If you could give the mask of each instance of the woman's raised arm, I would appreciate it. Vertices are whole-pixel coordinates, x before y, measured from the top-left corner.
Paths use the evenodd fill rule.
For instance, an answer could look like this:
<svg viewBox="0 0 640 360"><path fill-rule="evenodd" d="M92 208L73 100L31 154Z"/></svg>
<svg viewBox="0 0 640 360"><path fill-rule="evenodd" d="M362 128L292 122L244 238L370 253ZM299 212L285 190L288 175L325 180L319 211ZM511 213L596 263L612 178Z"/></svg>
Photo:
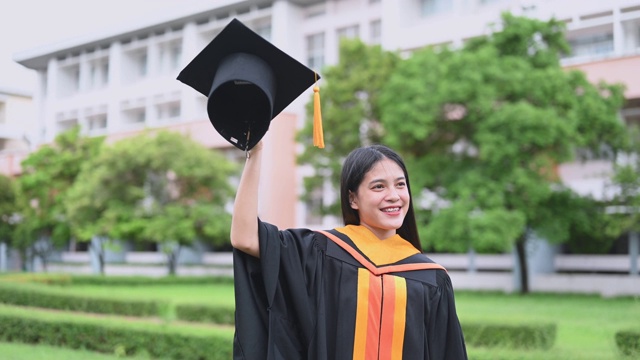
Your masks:
<svg viewBox="0 0 640 360"><path fill-rule="evenodd" d="M237 249L255 257L259 257L258 222L258 192L261 167L262 151L263 143L261 141L250 150L250 156L247 157L236 194L233 210L230 237L232 246Z"/></svg>

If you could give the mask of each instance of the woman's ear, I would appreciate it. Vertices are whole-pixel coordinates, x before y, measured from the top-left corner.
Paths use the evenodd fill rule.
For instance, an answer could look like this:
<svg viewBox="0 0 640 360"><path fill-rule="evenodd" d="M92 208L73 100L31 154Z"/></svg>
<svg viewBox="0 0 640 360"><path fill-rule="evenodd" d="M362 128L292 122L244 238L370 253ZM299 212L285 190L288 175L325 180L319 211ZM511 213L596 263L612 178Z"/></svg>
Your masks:
<svg viewBox="0 0 640 360"><path fill-rule="evenodd" d="M353 192L349 191L349 204L352 209L357 210L358 210L357 200L355 195Z"/></svg>

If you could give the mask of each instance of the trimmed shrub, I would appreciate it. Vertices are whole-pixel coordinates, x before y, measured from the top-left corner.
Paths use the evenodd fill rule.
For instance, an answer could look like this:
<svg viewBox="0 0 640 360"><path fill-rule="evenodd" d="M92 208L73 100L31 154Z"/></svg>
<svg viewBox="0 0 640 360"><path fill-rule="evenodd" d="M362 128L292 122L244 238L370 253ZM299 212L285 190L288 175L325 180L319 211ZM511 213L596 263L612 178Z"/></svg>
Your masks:
<svg viewBox="0 0 640 360"><path fill-rule="evenodd" d="M465 338L465 341L468 346L481 347L502 347L516 349L548 349L552 347L555 341L557 329L556 324L483 324L479 323L471 324L462 324Z"/></svg>
<svg viewBox="0 0 640 360"><path fill-rule="evenodd" d="M226 324L233 325L235 322L235 309L232 307L216 307L203 305L185 304L178 304L176 307L176 315L178 319L186 321L199 322L209 322L217 324Z"/></svg>
<svg viewBox="0 0 640 360"><path fill-rule="evenodd" d="M133 355L137 353L145 353L154 358L186 359L203 360L226 360L232 358L232 339L221 336L204 337L157 331L110 327L87 323L69 322L56 322L5 315L0 315L0 341L34 344L44 344L75 349L80 348L93 351L112 354Z"/></svg>
<svg viewBox="0 0 640 360"><path fill-rule="evenodd" d="M157 277L131 276L88 276L72 276L69 282L62 281L61 285L69 284L74 285L78 285L135 286L162 285L196 285L219 284L233 284L233 278L224 276L210 277L212 276L171 276Z"/></svg>
<svg viewBox="0 0 640 360"><path fill-rule="evenodd" d="M30 282L64 286L68 285L135 286L160 285L196 285L219 284L233 284L233 278L228 276L172 276L156 277L134 276L118 276L84 275L52 274L32 273L12 273L8 274L0 274L0 280L7 282L29 283Z"/></svg>
<svg viewBox="0 0 640 360"><path fill-rule="evenodd" d="M8 285L0 284L0 303L22 306L47 308L52 309L105 314L118 314L118 315L147 317L159 315L160 304L152 301L129 301L61 295L30 289L23 289Z"/></svg>
<svg viewBox="0 0 640 360"><path fill-rule="evenodd" d="M617 347L621 353L627 356L636 356L640 357L640 330L622 330L615 333L615 340Z"/></svg>

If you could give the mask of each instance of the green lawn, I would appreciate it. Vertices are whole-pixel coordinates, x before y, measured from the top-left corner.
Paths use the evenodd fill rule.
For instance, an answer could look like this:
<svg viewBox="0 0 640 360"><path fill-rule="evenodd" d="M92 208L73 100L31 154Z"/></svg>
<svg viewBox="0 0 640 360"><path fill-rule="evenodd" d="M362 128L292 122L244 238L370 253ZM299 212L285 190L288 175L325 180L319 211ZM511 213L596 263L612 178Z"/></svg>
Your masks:
<svg viewBox="0 0 640 360"><path fill-rule="evenodd" d="M112 327L118 327L123 326L140 330L149 330L174 333L179 333L198 336L204 336L221 335L227 337L232 338L234 330L232 326L226 325L217 325L202 323L196 323L169 321L165 321L161 319L128 317L113 315L89 314L56 310L32 308L0 304L0 314L15 315L49 321L77 322L97 324Z"/></svg>
<svg viewBox="0 0 640 360"><path fill-rule="evenodd" d="M622 329L640 329L640 298L602 298L598 296L551 294L532 294L525 296L516 294L458 291L455 296L460 322L535 323L557 323L557 336L554 347L547 351L529 351L502 349L469 348L470 359L483 360L505 360L522 359L567 360L590 359L606 360L623 359L618 353L614 340L615 332ZM102 297L124 299L159 300L175 303L188 303L233 305L233 285L225 283L216 284L152 285L147 286L83 285L57 286L58 285L22 284L27 287L81 296ZM162 327L166 330L203 335L221 332L226 336L232 337L233 328L201 324L191 324L165 319L136 319L114 316L75 314L59 311L31 309L4 305L0 305L0 313L7 312L47 319L81 320L96 321L115 326L125 323L134 327ZM20 359L38 359L39 347L33 347L34 354ZM0 346L0 354L5 354L4 348ZM76 359L70 355L64 359Z"/></svg>
<svg viewBox="0 0 640 360"><path fill-rule="evenodd" d="M94 352L82 350L73 350L62 348L43 345L33 345L14 343L6 343L0 342L0 354L2 360L121 360L124 358L113 355L102 354ZM127 359L134 360L145 360L150 358L147 356L137 356L135 357L127 357Z"/></svg>
<svg viewBox="0 0 640 360"><path fill-rule="evenodd" d="M615 332L621 329L634 328L640 329L640 298L619 298L607 299L596 296L548 294L532 294L525 296L488 293L457 292L456 300L460 321L486 321L528 323L556 323L558 332L555 346L549 351L535 353L509 352L502 353L492 350L470 349L469 354L478 359L593 359L604 360L621 358L618 354L614 339Z"/></svg>

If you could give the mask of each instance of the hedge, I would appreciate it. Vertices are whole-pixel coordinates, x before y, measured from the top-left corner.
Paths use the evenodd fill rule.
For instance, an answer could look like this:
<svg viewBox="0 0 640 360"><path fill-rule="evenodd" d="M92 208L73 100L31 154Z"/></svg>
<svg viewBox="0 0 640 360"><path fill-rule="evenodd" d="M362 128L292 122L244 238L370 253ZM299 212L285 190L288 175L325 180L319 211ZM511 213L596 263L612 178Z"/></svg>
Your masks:
<svg viewBox="0 0 640 360"><path fill-rule="evenodd" d="M10 286L0 284L0 303L22 306L84 312L106 314L115 314L129 316L158 316L160 312L161 307L166 306L157 302L149 301L117 300L53 294L47 292L30 289L22 289Z"/></svg>
<svg viewBox="0 0 640 360"><path fill-rule="evenodd" d="M170 304L151 301L117 300L98 298L91 298L69 295L52 294L47 292L33 289L23 289L13 286L0 284L0 303L29 307L34 307L82 312L141 317L148 317L161 316L168 311ZM178 304L175 308L176 317L180 320L194 322L206 322L231 325L235 324L235 308L226 306L213 306L193 304Z"/></svg>
<svg viewBox="0 0 640 360"><path fill-rule="evenodd" d="M636 356L640 357L640 330L622 330L615 333L615 341L617 346L621 353L627 356Z"/></svg>
<svg viewBox="0 0 640 360"><path fill-rule="evenodd" d="M557 330L556 324L494 324L472 323L462 324L466 344L469 346L480 347L502 347L516 349L548 349L552 347L555 341Z"/></svg>
<svg viewBox="0 0 640 360"><path fill-rule="evenodd" d="M220 336L205 337L158 331L119 328L87 323L49 321L6 315L0 315L0 341L33 344L42 344L107 353L122 355L133 355L139 353L145 353L155 358L207 360L226 360L232 358L232 339Z"/></svg>
<svg viewBox="0 0 640 360"><path fill-rule="evenodd" d="M217 324L227 324L231 325L235 324L235 308L219 306L218 307L202 305L188 304L178 304L176 307L176 316L179 320L198 322L211 322Z"/></svg>
<svg viewBox="0 0 640 360"><path fill-rule="evenodd" d="M113 286L136 286L159 285L196 285L219 284L233 284L233 278L228 276L172 276L156 277L134 276L112 276L90 275L81 275L26 273L12 273L8 274L0 274L0 280L7 282L32 282L53 285L90 285Z"/></svg>
<svg viewBox="0 0 640 360"><path fill-rule="evenodd" d="M72 276L70 280L69 284L74 285L78 285L135 286L162 285L197 285L220 284L233 284L233 278L225 276L172 276L156 277L132 276Z"/></svg>

